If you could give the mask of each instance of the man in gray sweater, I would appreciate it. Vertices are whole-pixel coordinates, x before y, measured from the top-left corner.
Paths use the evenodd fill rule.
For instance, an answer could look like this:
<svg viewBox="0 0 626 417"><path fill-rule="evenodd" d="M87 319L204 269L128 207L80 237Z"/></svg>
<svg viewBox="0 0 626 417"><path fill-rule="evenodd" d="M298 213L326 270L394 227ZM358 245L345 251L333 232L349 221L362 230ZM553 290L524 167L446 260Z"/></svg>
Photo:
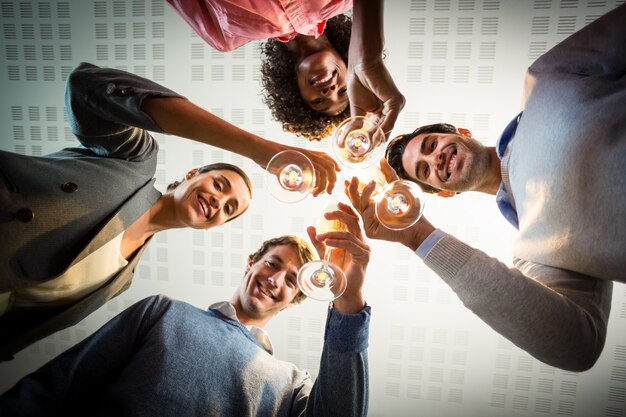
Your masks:
<svg viewBox="0 0 626 417"><path fill-rule="evenodd" d="M26 377L0 397L0 415L5 416L229 416L366 416L368 404L368 368L367 351L370 307L366 305L361 292L370 249L363 241L357 215L348 206L342 204L339 210L326 216L348 224L348 232L333 232L317 235L313 227L308 232L318 252L324 251L326 244L345 251L343 267L348 280L346 291L329 308L319 374L315 382L308 373L274 357L271 343L263 328L280 311L304 299L296 284L299 267L313 258L310 246L293 235L267 240L257 252L249 256L243 280L230 301L213 304L207 311L161 296L150 297L131 306L85 340Z"/></svg>
<svg viewBox="0 0 626 417"><path fill-rule="evenodd" d="M494 194L502 213L520 232L514 243L513 269L434 227L424 218L408 230L393 232L382 227L375 218L371 199L372 184L360 195L354 181L347 190L354 205L363 214L367 236L403 243L412 250L453 289L465 305L499 333L543 362L566 370L583 371L592 367L603 349L610 310L613 281L626 282L626 53L626 5L622 5L566 39L536 60L526 74L523 110L505 129L495 148L485 147L471 137L469 131L445 124L430 125L394 139L387 148L387 159L400 177L416 182L426 191L448 196L468 190Z"/></svg>

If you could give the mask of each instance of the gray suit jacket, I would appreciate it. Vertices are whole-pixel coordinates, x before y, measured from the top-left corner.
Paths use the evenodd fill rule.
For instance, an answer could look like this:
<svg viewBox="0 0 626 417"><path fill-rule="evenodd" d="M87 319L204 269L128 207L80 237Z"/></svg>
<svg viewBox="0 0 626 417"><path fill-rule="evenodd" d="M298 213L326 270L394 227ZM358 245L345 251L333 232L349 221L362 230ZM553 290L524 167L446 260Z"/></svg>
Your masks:
<svg viewBox="0 0 626 417"><path fill-rule="evenodd" d="M68 121L81 146L62 150L42 157L26 156L0 151L0 293L51 280L122 232L156 202L161 194L153 187L158 151L158 143L146 130L162 132L151 118L140 110L142 100L148 96L181 97L172 91L153 82L123 71L101 68L83 62L68 77L65 99ZM129 286L144 245L129 261L128 265L100 289L69 306L6 314L0 320L0 359L6 358L39 339L78 322Z"/></svg>

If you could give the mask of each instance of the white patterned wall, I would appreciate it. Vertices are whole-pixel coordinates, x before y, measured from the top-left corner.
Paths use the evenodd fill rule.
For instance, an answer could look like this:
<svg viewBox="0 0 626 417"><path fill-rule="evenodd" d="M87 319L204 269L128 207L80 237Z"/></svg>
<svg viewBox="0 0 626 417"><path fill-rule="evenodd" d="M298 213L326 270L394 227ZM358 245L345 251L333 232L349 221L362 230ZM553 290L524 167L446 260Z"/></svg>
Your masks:
<svg viewBox="0 0 626 417"><path fill-rule="evenodd" d="M605 350L593 370L579 374L562 371L542 364L501 337L469 312L447 286L407 249L385 242L371 242L373 254L364 292L373 310L370 343L370 413L371 417L436 416L626 416L626 285L615 284L612 313ZM260 98L258 44L251 44L229 54L213 51L194 35L162 0L60 0L54 1L0 1L0 149L39 156L76 143L64 119L63 92L66 75L81 61L125 69L161 82L216 114L261 136L313 149L328 150L325 143L308 144L281 131ZM624 0L388 0L385 6L387 65L408 102L393 132L398 134L427 123L445 121L469 128L485 144L493 145L501 130L518 111L525 67L554 44L619 4ZM249 211L240 219L209 232L178 230L157 235L144 255L131 288L73 328L64 330L26 349L10 363L0 363L0 393L6 390L18 379L82 339L132 303L151 294L164 293L203 308L217 300L228 299L241 280L246 257L266 238L292 232L305 238L305 226L314 223L325 199L308 199L297 205L284 205L265 195L262 170L239 156L172 137L160 136L161 150L156 181L161 188L193 166L216 160L239 164L253 177L255 198ZM464 194L452 200L428 198L425 214L435 225L508 263L514 231L500 216L491 196ZM309 301L280 315L269 327L278 355L316 374L321 346L326 304Z"/></svg>

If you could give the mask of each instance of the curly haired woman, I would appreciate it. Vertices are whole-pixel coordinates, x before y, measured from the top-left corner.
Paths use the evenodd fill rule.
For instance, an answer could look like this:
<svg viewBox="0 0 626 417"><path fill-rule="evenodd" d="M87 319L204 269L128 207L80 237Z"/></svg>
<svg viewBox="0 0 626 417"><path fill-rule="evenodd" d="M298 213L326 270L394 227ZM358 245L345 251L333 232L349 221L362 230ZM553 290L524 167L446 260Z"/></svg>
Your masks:
<svg viewBox="0 0 626 417"><path fill-rule="evenodd" d="M282 123L284 129L297 135L318 140L328 135L335 126L351 114L359 116L369 112L378 114L383 131L389 134L404 104L404 98L395 85L382 60L384 43L383 28L383 0L316 0L266 1L243 5L226 0L167 0L201 38L214 48L221 51L230 51L252 41L269 39L263 46L262 80L265 99L275 118ZM353 7L353 20L342 14Z"/></svg>

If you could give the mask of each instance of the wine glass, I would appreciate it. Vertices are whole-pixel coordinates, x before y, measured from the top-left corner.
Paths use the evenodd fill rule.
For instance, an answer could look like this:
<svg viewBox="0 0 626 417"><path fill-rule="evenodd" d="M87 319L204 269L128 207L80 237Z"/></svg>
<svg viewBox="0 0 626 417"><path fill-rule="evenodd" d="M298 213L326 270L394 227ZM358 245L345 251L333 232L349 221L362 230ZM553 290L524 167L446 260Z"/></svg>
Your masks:
<svg viewBox="0 0 626 417"><path fill-rule="evenodd" d="M365 169L353 170L350 173L359 180L357 191L361 193L367 184L374 180L375 187L370 197L375 201L375 214L380 223L384 226L392 230L402 230L411 226L417 222L422 214L425 201L423 192L415 183L404 180L396 180L388 183L382 170L377 166L371 166Z"/></svg>
<svg viewBox="0 0 626 417"><path fill-rule="evenodd" d="M270 160L266 168L265 181L266 187L271 195L280 201L288 203L294 203L302 200L312 191L315 181L315 174L313 165L309 158L302 153L294 150L287 150L278 153Z"/></svg>
<svg viewBox="0 0 626 417"><path fill-rule="evenodd" d="M384 148L382 145L385 141L385 135L374 118L362 116L352 116L341 123L336 129L333 136L332 142L333 153L338 161L349 168L363 168L371 165L380 159Z"/></svg>
<svg viewBox="0 0 626 417"><path fill-rule="evenodd" d="M327 248L323 259L311 261L302 266L298 273L297 280L299 288L304 294L313 299L320 301L331 301L341 296L346 289L347 281L344 271L337 265L330 261L331 255L340 255L343 249ZM317 234L325 233L331 231L346 231L348 226L338 220L327 220L323 214L316 227ZM330 212L338 210L337 205L330 205L324 211L324 213Z"/></svg>
<svg viewBox="0 0 626 417"><path fill-rule="evenodd" d="M388 184L383 188L381 193L375 196L375 213L377 218L382 225L391 230L403 230L413 225L418 221L422 214L424 205L424 195L422 191L415 183L405 180L397 180Z"/></svg>

